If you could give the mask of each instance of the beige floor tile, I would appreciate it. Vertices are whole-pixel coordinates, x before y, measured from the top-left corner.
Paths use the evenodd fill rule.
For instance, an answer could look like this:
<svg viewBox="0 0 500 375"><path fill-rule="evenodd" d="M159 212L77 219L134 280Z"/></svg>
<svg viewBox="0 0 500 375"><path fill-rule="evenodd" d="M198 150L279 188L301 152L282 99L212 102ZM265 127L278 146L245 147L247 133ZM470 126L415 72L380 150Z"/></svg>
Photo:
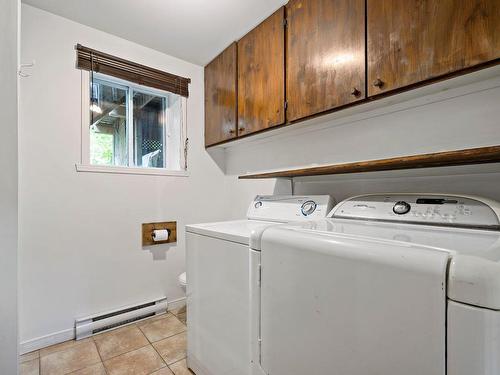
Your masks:
<svg viewBox="0 0 500 375"><path fill-rule="evenodd" d="M52 375L65 374L88 367L94 364L101 362L95 343L91 340L87 340L77 343L64 350L56 351L44 356L41 355L40 361L41 375Z"/></svg>
<svg viewBox="0 0 500 375"><path fill-rule="evenodd" d="M101 363L97 363L97 364L90 366L80 370L74 371L76 372L71 372L70 375L106 375L106 372L103 364Z"/></svg>
<svg viewBox="0 0 500 375"><path fill-rule="evenodd" d="M179 320L184 324L186 325L187 323L187 314L185 311L184 313L180 313L176 315Z"/></svg>
<svg viewBox="0 0 500 375"><path fill-rule="evenodd" d="M65 350L82 343L92 341L92 338L85 338L87 339L79 340L80 341L72 340L68 341L57 344L41 349L40 349L39 353L40 357L46 356L55 352Z"/></svg>
<svg viewBox="0 0 500 375"><path fill-rule="evenodd" d="M149 344L147 339L138 327L134 325L131 325L101 334L93 337L100 355L103 361L124 353L140 348Z"/></svg>
<svg viewBox="0 0 500 375"><path fill-rule="evenodd" d="M169 315L169 313L165 313L157 315L154 316L138 322L135 324L139 327L143 326L152 322L158 320L162 319Z"/></svg>
<svg viewBox="0 0 500 375"><path fill-rule="evenodd" d="M140 328L150 342L155 342L174 335L186 331L186 326L180 322L178 318L168 313L164 318L160 319L154 320L146 324L140 326Z"/></svg>
<svg viewBox="0 0 500 375"><path fill-rule="evenodd" d="M174 375L171 370L167 367L165 367L161 369L152 373L151 375Z"/></svg>
<svg viewBox="0 0 500 375"><path fill-rule="evenodd" d="M39 351L37 350L32 352L24 354L19 357L19 363L21 363L33 360L34 359L39 358Z"/></svg>
<svg viewBox="0 0 500 375"><path fill-rule="evenodd" d="M154 343L153 346L162 357L167 364L173 363L185 358L186 356L187 336L185 332L178 334Z"/></svg>
<svg viewBox="0 0 500 375"><path fill-rule="evenodd" d="M105 367L108 375L144 375L149 374L166 366L161 358L151 345L120 355L104 362Z"/></svg>
<svg viewBox="0 0 500 375"><path fill-rule="evenodd" d="M181 307L176 309L170 310L171 313L177 316L177 315L181 314L186 313L186 307L187 309L186 305L185 305Z"/></svg>
<svg viewBox="0 0 500 375"><path fill-rule="evenodd" d="M174 375L193 375L193 371L192 373L187 367L186 359L183 360L170 365L169 366Z"/></svg>
<svg viewBox="0 0 500 375"><path fill-rule="evenodd" d="M39 358L36 358L22 362L19 366L19 374L22 375L39 375L40 371L39 373L40 363Z"/></svg>

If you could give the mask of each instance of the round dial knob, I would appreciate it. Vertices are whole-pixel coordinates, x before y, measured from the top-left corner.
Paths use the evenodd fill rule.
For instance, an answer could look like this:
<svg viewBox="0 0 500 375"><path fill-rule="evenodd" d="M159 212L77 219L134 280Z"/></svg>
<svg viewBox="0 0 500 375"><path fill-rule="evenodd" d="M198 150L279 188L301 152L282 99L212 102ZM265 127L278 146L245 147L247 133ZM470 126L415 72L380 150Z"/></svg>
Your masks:
<svg viewBox="0 0 500 375"><path fill-rule="evenodd" d="M405 214L409 212L411 208L410 204L404 201L397 201L393 207L393 212L396 214L400 215Z"/></svg>
<svg viewBox="0 0 500 375"><path fill-rule="evenodd" d="M260 201L256 201L254 205L255 208L257 209L261 207L262 206L262 202Z"/></svg>
<svg viewBox="0 0 500 375"><path fill-rule="evenodd" d="M316 210L317 204L313 201L307 201L303 203L301 207L301 211L304 216L307 216L311 214Z"/></svg>

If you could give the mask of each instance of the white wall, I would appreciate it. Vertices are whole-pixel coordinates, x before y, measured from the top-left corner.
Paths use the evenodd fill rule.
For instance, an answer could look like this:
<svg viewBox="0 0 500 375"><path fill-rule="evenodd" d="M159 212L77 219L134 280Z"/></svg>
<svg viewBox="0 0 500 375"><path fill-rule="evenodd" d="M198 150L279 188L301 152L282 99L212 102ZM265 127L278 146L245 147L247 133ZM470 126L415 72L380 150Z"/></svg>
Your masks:
<svg viewBox="0 0 500 375"><path fill-rule="evenodd" d="M0 69L0 127L1 131L0 142L0 168L2 172L0 176L0 315L0 374L17 374L17 276L17 246L18 234L17 229L18 215L17 194L18 182L18 150L17 146L18 106L17 66L18 62L18 15L19 2L15 0L0 0Z"/></svg>
<svg viewBox="0 0 500 375"><path fill-rule="evenodd" d="M236 180L236 175L265 170L282 169L319 164L341 163L493 145L500 145L500 70L498 66L490 69L386 99L383 107L377 102L316 119L306 123L292 125L281 130L273 131L226 148L224 162L226 167L229 191L235 201L231 216L236 217L244 213L249 198L258 189L269 192L273 180L255 181ZM420 191L483 195L500 201L500 163L487 166L474 166L371 173L295 179L295 194L331 194L338 200L357 194L393 191ZM235 202L239 195L245 196L247 202ZM274 189L279 192L287 191L282 189Z"/></svg>
<svg viewBox="0 0 500 375"><path fill-rule="evenodd" d="M184 224L222 219L227 206L224 201L224 174L205 151L203 144L203 68L34 8L23 4L22 9L22 61L37 61L30 77L21 80L19 145L20 151L20 336L25 348L30 340L62 331L60 338L69 337L75 318L165 295L171 300L183 297L183 292L178 286L177 277L184 270ZM80 162L80 146L81 90L80 71L75 68L75 47L78 43L141 63L191 78L188 106L189 165L190 177L174 177L84 173L75 171L75 163ZM178 243L174 246L160 245L150 250L141 248L141 222L178 220Z"/></svg>

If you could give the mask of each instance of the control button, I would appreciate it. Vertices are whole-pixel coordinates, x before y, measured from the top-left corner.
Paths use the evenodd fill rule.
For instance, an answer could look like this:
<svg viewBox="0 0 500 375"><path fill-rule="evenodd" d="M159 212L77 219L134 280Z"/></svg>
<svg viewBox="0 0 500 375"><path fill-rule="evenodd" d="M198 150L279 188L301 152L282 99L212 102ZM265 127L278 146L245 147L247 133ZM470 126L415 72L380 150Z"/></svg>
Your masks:
<svg viewBox="0 0 500 375"><path fill-rule="evenodd" d="M256 203L255 201L254 207L257 209L261 207L262 206L262 202L261 201L257 201Z"/></svg>
<svg viewBox="0 0 500 375"><path fill-rule="evenodd" d="M316 209L317 205L314 201L307 201L302 204L301 209L302 214L305 216L311 215Z"/></svg>
<svg viewBox="0 0 500 375"><path fill-rule="evenodd" d="M393 212L396 214L400 215L405 214L409 212L411 208L410 204L404 201L398 201L393 207Z"/></svg>

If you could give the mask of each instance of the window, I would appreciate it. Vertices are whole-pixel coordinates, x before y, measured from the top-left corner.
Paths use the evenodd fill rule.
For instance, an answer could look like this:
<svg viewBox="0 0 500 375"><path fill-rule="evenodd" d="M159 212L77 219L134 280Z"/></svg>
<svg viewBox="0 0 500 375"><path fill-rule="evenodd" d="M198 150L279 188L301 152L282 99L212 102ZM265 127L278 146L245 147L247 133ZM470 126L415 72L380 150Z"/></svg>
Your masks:
<svg viewBox="0 0 500 375"><path fill-rule="evenodd" d="M127 125L128 101L129 89L125 86L121 86L108 81L96 79L93 84L90 81L90 96L89 100L90 106L90 164L95 165L111 165L128 166L128 136Z"/></svg>
<svg viewBox="0 0 500 375"><path fill-rule="evenodd" d="M82 164L78 170L86 171L140 173L171 174L176 171L181 172L186 170L184 150L185 146L185 112L186 98L176 94L143 86L113 77L97 73L93 73L93 84L90 72L82 71L83 103L82 138ZM136 168L131 170L126 168Z"/></svg>
<svg viewBox="0 0 500 375"><path fill-rule="evenodd" d="M85 171L167 175L186 175L187 164L186 160L187 154L186 108L190 79L140 64L77 44L75 47L77 60L76 65L82 72L82 162L76 166L78 171Z"/></svg>

